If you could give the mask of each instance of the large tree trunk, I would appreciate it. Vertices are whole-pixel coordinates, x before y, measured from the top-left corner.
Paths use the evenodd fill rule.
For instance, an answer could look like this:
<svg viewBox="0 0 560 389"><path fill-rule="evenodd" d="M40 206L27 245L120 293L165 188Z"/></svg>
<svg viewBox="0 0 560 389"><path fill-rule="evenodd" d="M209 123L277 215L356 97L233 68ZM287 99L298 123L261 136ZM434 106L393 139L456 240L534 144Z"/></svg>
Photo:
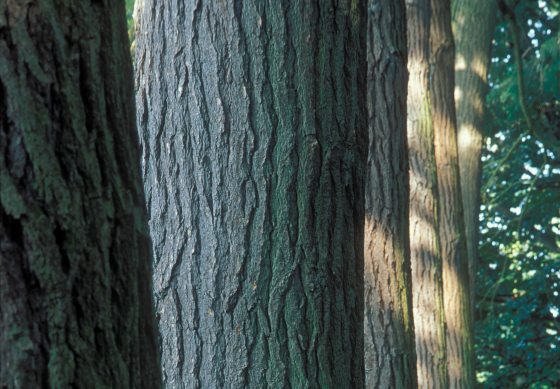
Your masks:
<svg viewBox="0 0 560 389"><path fill-rule="evenodd" d="M406 100L407 78L406 20L404 0L370 0L369 5L367 42L369 138L368 159L366 175L365 271L365 363L367 388L411 388L416 386L416 362L412 316L410 260L408 233L408 168L406 139Z"/></svg>
<svg viewBox="0 0 560 389"><path fill-rule="evenodd" d="M365 82L365 16L360 1L252 1L164 2L146 0L136 8L139 24L136 37L138 115L142 140L144 176L155 255L155 296L163 354L164 383L170 388L271 387L346 387L361 388L364 384L363 345L363 230L364 212L363 183L366 139Z"/></svg>
<svg viewBox="0 0 560 389"><path fill-rule="evenodd" d="M150 278L150 247L140 173L134 113L132 74L123 4L83 0L78 2L44 1L0 1L0 170L0 388L156 388L160 386Z"/></svg>
<svg viewBox="0 0 560 389"><path fill-rule="evenodd" d="M471 313L474 314L476 266L478 259L478 241L480 198L481 158L484 134L484 115L485 99L487 91L487 79L491 50L491 42L494 35L497 1L475 0L471 1L455 0L453 4L453 29L456 48L455 63L455 101L457 113L458 143L459 162L469 269L469 278L471 301Z"/></svg>
<svg viewBox="0 0 560 389"><path fill-rule="evenodd" d="M407 1L408 70L409 76L407 107L410 189L410 243L413 293L413 306L416 346L418 383L419 387L447 388L447 382L444 309L443 302L442 267L436 218L437 212L437 182L434 149L434 129L432 123L429 88L430 20L430 0Z"/></svg>
<svg viewBox="0 0 560 389"><path fill-rule="evenodd" d="M431 62L430 91L433 119L439 202L438 225L443 266L444 302L446 325L447 366L450 388L471 388L474 384L474 365L473 342L467 256L462 206L457 143L456 116L453 96L454 88L454 46L451 25L451 13L449 0L431 0L432 16L430 27L430 58Z"/></svg>

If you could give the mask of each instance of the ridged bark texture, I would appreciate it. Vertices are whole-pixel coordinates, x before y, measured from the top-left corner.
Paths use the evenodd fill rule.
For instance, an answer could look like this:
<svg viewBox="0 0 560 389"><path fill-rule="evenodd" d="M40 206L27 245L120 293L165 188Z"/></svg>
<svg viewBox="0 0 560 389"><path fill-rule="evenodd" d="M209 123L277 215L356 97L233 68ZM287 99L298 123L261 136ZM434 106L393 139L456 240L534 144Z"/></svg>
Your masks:
<svg viewBox="0 0 560 389"><path fill-rule="evenodd" d="M368 6L367 58L368 64L368 112L369 140L365 198L366 204L365 235L365 363L367 388L412 388L416 386L416 365L414 335L412 316L410 258L408 234L408 171L406 125L407 56L406 39L406 20L404 0L370 0Z"/></svg>
<svg viewBox="0 0 560 389"><path fill-rule="evenodd" d="M434 129L432 124L429 85L429 64L430 0L425 0L407 1L407 31L409 79L407 105L407 122L409 155L410 209L410 242L412 277L413 308L417 362L418 386L422 388L447 388L447 375L445 355L445 324L443 302L442 267L437 226L437 182L434 149Z"/></svg>
<svg viewBox="0 0 560 389"><path fill-rule="evenodd" d="M481 159L484 135L485 101L487 90L487 80L491 51L491 43L495 28L497 1L475 0L470 1L454 0L452 4L453 8L453 30L456 50L455 59L455 101L457 118L459 162L468 259L470 292L471 300L471 313L474 319L474 310L476 286L475 280L478 257L478 241L481 175Z"/></svg>
<svg viewBox="0 0 560 389"><path fill-rule="evenodd" d="M430 26L430 59L431 63L430 90L434 130L435 156L437 172L439 206L438 223L443 269L444 304L446 325L447 366L450 388L472 388L474 384L474 362L472 324L467 256L462 206L458 156L456 118L453 95L454 91L454 46L451 25L451 12L449 0L431 0L432 14Z"/></svg>
<svg viewBox="0 0 560 389"><path fill-rule="evenodd" d="M147 219L140 175L138 142L135 124L132 70L127 37L124 4L105 1L0 1L0 164L0 388L159 388L161 381L157 356L150 272L151 261Z"/></svg>
<svg viewBox="0 0 560 389"><path fill-rule="evenodd" d="M145 0L137 5L136 59L138 116L143 150L143 170L155 255L154 287L161 342L164 382L167 388L335 388L364 386L363 343L363 261L364 179L367 136L366 113L365 8L356 0L275 1L241 0L187 2Z"/></svg>

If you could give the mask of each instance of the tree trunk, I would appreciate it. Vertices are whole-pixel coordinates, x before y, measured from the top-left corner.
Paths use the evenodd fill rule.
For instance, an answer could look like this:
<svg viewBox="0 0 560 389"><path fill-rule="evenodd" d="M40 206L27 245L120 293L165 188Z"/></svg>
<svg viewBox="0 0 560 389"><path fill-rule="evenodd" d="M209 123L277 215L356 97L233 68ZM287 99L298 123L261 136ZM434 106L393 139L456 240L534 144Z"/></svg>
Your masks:
<svg viewBox="0 0 560 389"><path fill-rule="evenodd" d="M487 79L491 50L491 42L494 33L497 1L479 0L468 1L454 0L453 5L453 29L456 48L455 63L455 102L457 113L458 143L459 162L468 259L471 308L471 314L474 314L476 266L478 259L478 241L480 198L481 162L484 133L485 101L487 90Z"/></svg>
<svg viewBox="0 0 560 389"><path fill-rule="evenodd" d="M139 165L139 153L134 114L132 74L126 29L124 5L85 1L72 2L31 1L0 1L0 155L0 257L0 388L156 388L160 385L150 280L150 246Z"/></svg>
<svg viewBox="0 0 560 389"><path fill-rule="evenodd" d="M446 327L447 365L450 388L472 388L474 384L474 369L473 338L470 309L469 280L459 172L455 105L453 97L454 85L454 46L451 25L451 13L449 0L431 0L432 16L430 27L431 74L430 90L433 118L439 202L438 225L443 266L444 301Z"/></svg>
<svg viewBox="0 0 560 389"><path fill-rule="evenodd" d="M418 386L424 388L447 388L447 375L445 355L445 324L443 302L442 268L436 219L437 210L437 182L434 149L434 129L432 124L429 85L429 74L430 0L425 0L407 1L408 68L409 76L407 107L408 146L409 151L410 213L410 239L413 297L413 310L415 331L417 362Z"/></svg>
<svg viewBox="0 0 560 389"><path fill-rule="evenodd" d="M365 362L367 388L412 388L416 386L416 366L414 338L414 328L412 320L410 260L408 233L408 168L406 138L406 91L407 87L406 48L406 24L404 0L369 0L367 43L368 79L369 148L366 174L365 269Z"/></svg>
<svg viewBox="0 0 560 389"><path fill-rule="evenodd" d="M366 120L365 14L359 2L326 0L293 2L277 1L269 2L232 0L201 2L162 2L146 0L136 8L139 23L136 37L138 117L142 139L144 176L155 255L155 296L163 354L164 383L170 388L269 387L313 388L318 387L363 387L363 241Z"/></svg>

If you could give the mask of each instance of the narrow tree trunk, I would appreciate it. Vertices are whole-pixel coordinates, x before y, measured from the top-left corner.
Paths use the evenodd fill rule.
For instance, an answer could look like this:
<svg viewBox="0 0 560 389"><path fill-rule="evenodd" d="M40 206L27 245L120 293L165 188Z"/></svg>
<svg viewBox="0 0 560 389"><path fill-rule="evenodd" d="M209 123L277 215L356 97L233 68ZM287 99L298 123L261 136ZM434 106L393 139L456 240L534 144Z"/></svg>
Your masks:
<svg viewBox="0 0 560 389"><path fill-rule="evenodd" d="M434 129L432 124L429 85L429 74L430 0L425 0L407 1L407 25L409 82L408 87L407 112L410 188L410 242L413 294L413 308L415 331L417 362L418 386L424 388L447 388L445 325L443 302L442 268L436 219L437 213L437 182L434 149Z"/></svg>
<svg viewBox="0 0 560 389"><path fill-rule="evenodd" d="M349 0L283 1L252 1L164 2L145 0L136 11L140 21L136 37L138 117L142 139L144 176L155 254L155 294L163 354L164 383L170 388L363 387L363 230L364 210L363 183L366 139L365 90L365 14L359 2Z"/></svg>
<svg viewBox="0 0 560 389"><path fill-rule="evenodd" d="M134 113L132 74L127 38L124 5L89 1L71 2L32 1L0 1L0 170L0 388L156 388L160 386L150 281L150 247L140 173Z"/></svg>
<svg viewBox="0 0 560 389"><path fill-rule="evenodd" d="M471 388L474 384L474 364L472 327L471 322L468 268L462 205L458 158L456 119L453 95L454 87L454 46L451 28L450 0L431 0L432 14L430 33L431 68L430 87L432 106L432 113L435 137L435 157L437 169L439 204L438 225L443 267L444 302L446 325L447 364L450 388Z"/></svg>
<svg viewBox="0 0 560 389"><path fill-rule="evenodd" d="M368 7L368 85L369 141L366 177L365 268L365 361L367 388L412 388L416 386L416 365L413 322L412 317L410 259L408 232L408 168L406 139L406 91L407 87L406 50L406 20L404 0L370 0Z"/></svg>
<svg viewBox="0 0 560 389"><path fill-rule="evenodd" d="M455 101L457 113L458 143L459 162L468 258L471 307L471 314L474 314L476 266L478 259L478 239L480 199L481 158L484 134L484 111L487 88L487 79L491 50L491 42L494 33L497 1L477 0L470 1L454 0L453 5L453 29L456 47L455 64Z"/></svg>

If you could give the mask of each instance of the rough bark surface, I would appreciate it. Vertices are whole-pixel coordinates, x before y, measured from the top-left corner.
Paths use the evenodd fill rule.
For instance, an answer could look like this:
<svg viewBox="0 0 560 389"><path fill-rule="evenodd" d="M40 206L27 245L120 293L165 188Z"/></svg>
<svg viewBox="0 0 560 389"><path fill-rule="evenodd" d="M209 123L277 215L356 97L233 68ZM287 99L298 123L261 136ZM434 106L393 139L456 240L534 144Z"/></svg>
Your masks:
<svg viewBox="0 0 560 389"><path fill-rule="evenodd" d="M368 64L368 113L369 141L366 177L365 262L365 330L365 363L367 388L411 388L416 386L416 365L414 335L412 316L410 258L408 232L408 170L406 124L407 57L405 4L403 0L370 0L368 6L367 58Z"/></svg>
<svg viewBox="0 0 560 389"><path fill-rule="evenodd" d="M444 303L446 326L447 365L450 388L471 388L474 384L474 364L473 341L467 255L462 205L459 170L455 106L453 97L454 89L454 45L451 27L451 12L449 0L431 0L432 14L430 26L430 59L431 63L430 86L434 132L435 156L437 172L439 208L438 223L443 270Z"/></svg>
<svg viewBox="0 0 560 389"><path fill-rule="evenodd" d="M445 355L445 325L443 303L442 268L437 227L437 182L434 149L434 129L432 124L429 85L429 64L430 0L407 1L407 31L409 79L407 105L407 128L408 132L410 199L410 242L413 295L413 307L417 361L418 387L447 388L447 375Z"/></svg>
<svg viewBox="0 0 560 389"><path fill-rule="evenodd" d="M481 160L484 133L485 101L487 90L487 79L491 50L491 43L495 27L497 1L477 0L470 1L454 0L453 4L453 30L456 50L455 61L455 101L457 118L459 163L468 259L471 308L471 314L474 314L476 266L478 259L478 241L480 198Z"/></svg>
<svg viewBox="0 0 560 389"><path fill-rule="evenodd" d="M365 12L360 2L351 0L282 1L165 1L145 0L137 5L136 59L138 116L143 149L143 170L155 255L154 287L160 333L164 382L168 388L276 388L363 387L363 229L364 213L363 182L367 133L366 121Z"/></svg>
<svg viewBox="0 0 560 389"><path fill-rule="evenodd" d="M141 182L134 108L132 74L123 2L117 5L98 1L0 1L0 170L0 388L157 388L160 384L150 280L150 248L147 220Z"/></svg>

